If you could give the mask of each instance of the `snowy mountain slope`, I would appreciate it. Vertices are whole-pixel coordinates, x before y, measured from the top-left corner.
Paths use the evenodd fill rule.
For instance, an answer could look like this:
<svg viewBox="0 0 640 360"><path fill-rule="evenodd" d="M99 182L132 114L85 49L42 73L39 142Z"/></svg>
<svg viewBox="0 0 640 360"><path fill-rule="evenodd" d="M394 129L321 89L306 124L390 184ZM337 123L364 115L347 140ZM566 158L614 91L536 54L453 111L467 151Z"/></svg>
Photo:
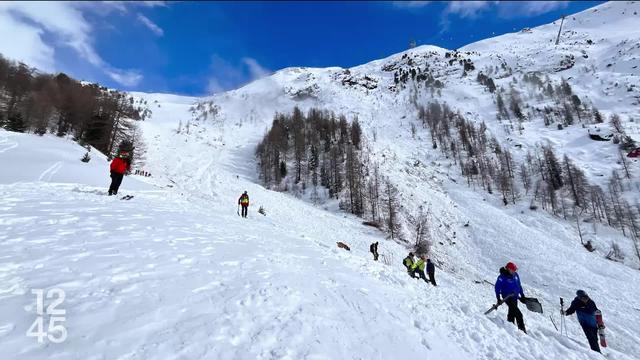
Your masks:
<svg viewBox="0 0 640 360"><path fill-rule="evenodd" d="M69 139L65 139L50 135L39 137L0 130L0 168L4 169L0 175L0 183L23 182L27 183L42 182L67 183L80 183L93 186L108 188L110 180L109 175L108 161L104 155L94 149L89 152L90 161L86 163L79 161L88 151ZM153 188L135 176L136 180L128 181L122 190L146 190Z"/></svg>
<svg viewBox="0 0 640 360"><path fill-rule="evenodd" d="M363 358L383 359L419 355L460 359L492 359L498 356L528 359L557 358L575 359L598 358L587 351L576 324L568 324L572 340L557 335L546 317L527 313L528 337L520 333L503 319L504 312L486 318L482 313L490 304L492 287L474 283L470 277L438 272L438 289L409 279L399 263L406 250L397 243L381 240L381 234L359 224L359 220L327 212L280 193L268 191L248 180L249 173L220 166L217 171L223 181L212 186L217 201L177 193L171 189L136 191L134 200L124 201L98 194L99 188L82 184L5 182L0 187L4 214L2 218L2 286L0 306L3 352L12 359L69 358L98 359L146 359ZM23 334L35 317L31 288L63 288L66 294L68 340L61 344L40 345ZM636 350L619 336L615 306L621 305L620 312L629 310L615 301L607 313L611 328L612 358L627 359ZM235 198L240 189L248 189L255 204L266 207L267 217L260 216L254 207L245 221L234 214ZM380 240L382 257L392 265L371 262L367 244ZM245 148L218 149L231 163L218 163L229 166L244 158ZM631 270L621 266L611 281L614 287L619 277L638 276ZM351 253L337 248L335 241L346 241L352 248ZM531 285L536 278L524 268L521 276ZM630 322L628 341L638 342ZM538 296L537 291L529 285L527 293ZM502 210L492 210L487 216L501 214ZM42 155L32 151L32 162ZM90 169L96 179L101 171ZM33 143L44 140L33 136Z"/></svg>
<svg viewBox="0 0 640 360"><path fill-rule="evenodd" d="M585 103L595 105L607 118L614 113L620 114L627 133L640 140L640 128L636 120L640 118L640 47L640 34L634 25L639 16L640 2L611 2L569 17L565 20L560 45L554 45L559 24L552 24L471 44L457 52L432 46L422 46L350 69L332 68L288 68L239 89L216 95L202 102L204 110L198 112L202 119L212 123L232 122L266 126L271 122L274 111L289 112L295 105L305 110L311 107L320 107L353 117L357 116L364 126L370 140L375 132L379 140L393 146L397 139L407 135L411 123L417 123L414 103L425 105L432 101L445 102L477 123L484 122L492 133L519 158L540 144L552 143L561 155L566 153L586 171L591 181L601 184L613 169L618 156L616 145L588 142L587 129L576 125L561 131L544 125L541 117L524 123L522 131L507 131L505 122L495 121L496 111L494 95L486 91L475 79L478 72L496 67L498 71L492 73L497 85L508 89L514 78L527 73L538 72L556 84L563 78L568 79L575 92ZM423 86L409 86L405 88L394 83L394 72L422 68L443 84L437 97ZM471 60L476 69L467 73L457 61ZM541 108L547 103L527 99L532 107ZM523 94L529 92L524 85L516 85ZM205 118L202 114L209 108L216 108Z"/></svg>
<svg viewBox="0 0 640 360"><path fill-rule="evenodd" d="M197 110L199 132L206 132L211 125L221 134L226 132L223 143L228 147L257 143L276 112L288 112L296 105L304 111L314 106L359 118L372 151L372 158L381 163L388 173L406 173L408 164L436 162L445 168L438 171L429 166L420 169L420 180L438 183L449 182L456 174L447 161L427 147L429 134L419 129L415 140L411 135L411 125L418 123L413 102L424 104L435 100L446 103L477 122L484 122L495 137L519 159L539 145L549 143L561 154L567 154L582 168L593 183L603 184L611 170L620 168L617 162L618 154L617 145L589 140L586 129L578 126L569 127L561 131L544 126L542 119L535 118L523 124L522 132L506 132L504 124L495 120L496 109L492 97L475 79L475 72L463 78L464 67L449 64L451 51L431 46L424 46L350 69L329 68L325 69L291 68L282 70L270 77L256 81L243 88L214 96L200 102L201 109ZM527 70L519 62L519 58L536 59L533 64L546 64L558 51L553 43L546 45L548 38L553 36L552 25L533 29L524 35L539 40L523 50L518 47L522 42L521 34L505 35L500 47L485 55L473 52L468 55L480 69L483 63L507 64L517 72L550 70L544 67ZM617 43L624 27L629 27L627 42L640 40L631 26L638 3L628 2L606 4L576 15L573 22L589 24L594 22L593 18L614 18L611 37L618 40L601 41L593 46L601 53L611 53L610 45ZM393 83L393 70L416 65L427 65L433 75L445 84L440 96L434 96L426 89L414 86L403 89ZM621 103L613 107L601 97L587 92L579 94L587 101L599 101L599 109L606 115L615 112L628 115L623 119L630 135L637 132L631 117L640 115L631 98L622 98ZM573 78L587 67L581 63L567 70L543 74L558 82L561 77ZM415 207L421 204L431 203L438 190L426 193L414 193L415 197L406 205ZM599 82L587 77L572 83L574 88L590 86L600 89ZM609 33L603 29L589 30L609 40ZM506 85L514 76L508 74L495 82ZM564 30L576 32L571 21L567 20ZM468 47L488 47L492 39ZM193 166L192 174L204 166L210 166L213 162ZM412 181L406 181L405 193L412 193ZM433 171L447 175L439 178L432 176ZM632 57L636 54L631 51L623 56ZM513 52L520 54L514 59L509 57ZM626 75L638 78L636 71ZM435 235L450 237L450 232ZM563 42L568 41L569 35L563 35ZM215 135L216 142L224 135ZM608 247L608 238L601 246ZM595 55L588 61L598 61ZM606 75L596 71L597 77ZM185 113L183 122L189 119Z"/></svg>
<svg viewBox="0 0 640 360"><path fill-rule="evenodd" d="M405 205L409 208L424 205L431 208L434 218L435 253L442 267L458 276L491 281L497 268L511 258L521 262L523 276L531 279L535 294L554 307L559 295L569 297L574 288L584 287L603 294L626 289L626 300L601 299L604 305L620 310L619 327L611 330L619 334L623 344L617 344L628 354L637 353L636 342L640 331L634 324L638 312L632 304L638 290L627 286L638 275L627 267L612 263L602 258L613 240L621 244L631 267L639 267L631 243L616 232L600 229L596 242L597 253L585 254L580 245L575 227L544 214L534 215L523 206L504 211L491 197L483 207L469 202L468 197L482 201L477 194L450 181L457 178L457 170L427 146L428 133L420 129L415 140L411 137L410 124L417 121L412 99L429 102L429 93L422 89L394 89L393 73L389 69L427 63L435 76L446 84L438 101L445 101L471 118L486 122L491 132L508 146L521 145L515 156L521 156L538 144L551 142L560 153L566 153L584 168L591 181L598 182L615 167L616 146L589 141L585 129L576 127L560 131L544 127L541 120L526 123L522 134L506 134L501 124L494 120L496 110L490 95L475 80L475 74L462 78L463 68L448 65L446 49L424 46L350 69L330 68L325 69L289 68L239 89L213 96L200 102L202 109L196 111L198 134L209 134L206 141L218 140L214 151L206 147L182 152L183 146L196 147L187 135L174 136L179 139L159 139L160 147L169 149L183 160L189 158L191 173L206 168L215 169L215 180L207 179L205 186L222 186L238 172L244 172L247 179L257 181L251 158L253 149L272 120L274 112L289 112L295 105L305 111L313 106L360 118L373 156L401 188ZM637 43L639 33L620 29L633 29L634 13L638 3L608 3L598 8L574 16L578 27L567 18L559 51L553 44L555 37L553 25L532 29L531 33L505 35L496 50L490 48L492 39L465 47L477 68L490 64L508 64L515 72L540 71L559 83L561 77L568 78L578 94L588 97L606 115L616 112L624 115L629 133L637 133L630 118L639 116L633 92L600 94L608 86L600 83L622 77L637 85L638 71L609 73L622 69L607 67L601 54L610 54L620 42ZM601 37L588 51L588 58L581 57L572 68L559 71L565 51L582 53L581 45L562 45L577 37L587 38L595 33ZM615 27L590 29L589 25L595 17L616 19ZM632 61L637 52L632 46L616 58ZM593 64L598 65L594 74L580 75ZM220 173L221 168L233 171L226 180ZM535 42L522 41L522 36L534 37ZM506 83L513 76L509 75L496 81ZM559 274L555 269L565 269L570 275ZM181 120L188 121L190 116L184 111ZM229 154L242 148L242 156ZM462 227L468 220L472 225L468 228ZM172 177L180 175L168 169ZM412 169L417 160L422 165ZM575 268L585 269L577 274ZM525 64L522 59L534 60Z"/></svg>
<svg viewBox="0 0 640 360"><path fill-rule="evenodd" d="M436 245L438 259L442 267L454 275L441 282L450 282L450 288L428 300L427 317L434 317L440 311L455 313L463 317L469 316L483 324L487 320L477 316L492 299L492 288L486 285L477 285L473 281L492 281L497 267L510 259L515 260L523 266L521 273L527 279L527 293L541 298L548 310L555 316L557 296L571 297L573 287L585 287L597 294L605 294L625 287L628 282L638 278L638 272L622 265L614 265L594 254L589 254L567 261L564 254L584 253L573 230L544 214L532 215L520 215L517 209L506 212L494 204L484 203L476 193L461 186L442 186L444 175L438 173L442 170L426 168L433 179L423 179L421 172L413 176L406 174L401 177L408 183L404 190L415 195L423 194L433 206L433 212L448 217L442 221L458 229L457 246L453 248ZM264 202L271 193L244 181L256 181L253 160L253 146L262 133L261 128L238 124L251 121L227 117L229 126L220 131L219 124L209 127L200 123L191 134L172 134L157 138L166 154L182 154L180 159L193 170L205 168L215 172L215 181L205 184L217 195L215 199L223 204L233 204L237 195L246 187L257 204L265 205L269 220L290 222L301 217L297 211L290 212L284 201L293 201L293 207L306 206L286 196L278 197L278 201ZM611 309L610 338L613 348L628 354L636 353L639 329L634 325L638 319L632 300L636 293L632 291L617 299L606 297L599 299L600 306ZM447 320L437 321L440 333L456 339L468 337L473 339L472 331L485 334L486 329L458 324L448 316ZM527 321L532 332L542 331L542 348L550 347L548 337L553 337L552 325L547 317L528 314ZM402 273L400 262L404 251L392 242L386 241L382 243L386 256L395 259L395 271ZM359 231L334 238L346 242L353 248L366 253L367 242L355 242ZM331 236L333 227L320 226L313 230L307 228L301 232L306 236L316 230L321 238ZM397 171L405 171L404 162L411 162L416 158L424 159L425 154L401 154L402 161ZM224 134L224 141L215 144L197 139L207 133L217 139ZM581 339L578 325L570 323L571 337ZM182 114L173 114L171 118L189 119L188 108L184 106ZM456 299L454 303L462 306L464 310L452 310L447 299ZM470 358L485 358L490 350L486 350ZM187 182L191 182L190 176L171 173ZM404 145L408 148L419 147L406 138ZM315 223L315 217L306 215L303 221ZM445 307L438 311L429 308L435 303ZM544 358L544 351L537 353L532 358ZM569 343L560 338L560 350ZM558 234L550 245L549 233ZM468 231L460 225L470 220ZM406 288L397 289L398 294L405 294ZM468 349L477 346L472 339ZM563 269L567 274L560 273L553 269ZM150 123L165 120L153 118ZM415 189L416 182L425 184ZM576 266L583 270L575 274ZM495 319L501 324L502 317ZM609 270L602 274L603 267Z"/></svg>
<svg viewBox="0 0 640 360"><path fill-rule="evenodd" d="M467 45L459 50L474 52L473 59L477 67L481 68L498 60L503 61L517 72L525 73L538 72L557 79L561 77L569 80L575 92L592 103L605 114L618 113L628 120L625 124L628 134L640 140L640 128L637 123L640 113L640 29L636 26L640 20L640 2L609 2L565 18L559 44L554 45L561 21L516 33L504 35ZM528 123L522 136L502 135L525 145L524 149L533 145L535 141L549 141L587 169L593 181L598 182L599 177L611 172L611 164L616 161L615 147L611 144L595 144L587 138L585 129L558 132L539 126L531 127ZM493 126L493 134L501 134L500 130ZM498 84L507 82L502 80Z"/></svg>
<svg viewBox="0 0 640 360"><path fill-rule="evenodd" d="M577 287L586 289L605 313L610 344L609 359L634 359L640 354L640 312L637 305L639 275L630 244L613 231L600 230L594 254L581 247L574 226L542 212L531 212L523 205L504 208L497 199L467 188L449 162L430 148L429 133L421 128L413 138L410 124L418 122L413 100L430 101L428 90L395 87L393 69L428 63L434 76L446 84L438 98L472 118L486 121L492 133L508 144L490 96L475 80L475 74L462 78L463 67L449 65L445 48L421 47L351 69L289 68L236 90L201 99L158 94L134 94L155 105L152 117L141 125L148 149L146 167L153 175L154 188L135 190L136 197L129 202L96 195L107 185L86 179L106 179L106 162L89 170L71 167L65 175L75 184L33 183L48 167L32 172L9 157L13 141L0 144L0 161L15 171L0 179L3 213L0 219L0 340L10 358L156 359L389 358L421 356L460 359L520 358L525 359L594 359L574 318L568 318L569 338L558 335L547 315L552 315L558 324L558 296L570 300ZM314 106L360 118L372 155L400 189L407 213L422 205L430 208L439 287L431 288L407 277L400 263L408 249L361 225L359 219L313 206L291 196L263 189L256 176L254 150L276 112L289 112L296 105L306 110ZM518 263L526 294L540 298L546 310L543 316L524 311L529 334L524 336L504 320L505 308L487 317L481 314L494 300L492 285L499 266L510 260ZM35 316L30 289L58 287L66 290L69 338L64 344L41 345L23 335ZM548 130L539 122L526 123L525 133L508 135L526 148L546 140L555 142L564 153L585 154L584 129ZM36 151L46 139L26 136L14 141L25 155L20 162L49 164L49 154ZM595 170L588 175L610 171L614 148L605 146L579 161ZM506 48L471 55L476 63L506 60L517 71L511 52L519 38L499 42ZM601 111L637 116L631 97L621 97L622 102L598 100ZM603 251L616 238L629 256L625 265L603 259ZM247 221L235 215L237 196L247 189L253 204ZM372 262L367 245L380 240L380 252L390 265ZM599 6L631 16L637 2ZM573 87L600 89L598 81L588 78ZM77 161L82 154L68 148L59 157ZM555 79L578 71L578 67L548 75ZM348 253L334 246L337 240L350 244L352 251ZM553 47L526 51L540 51L539 61L547 58ZM607 53L617 41L602 42L602 53ZM266 218L256 213L261 204L266 210ZM575 16L585 21L589 11ZM123 188L134 182L127 176ZM610 38L604 28L600 36Z"/></svg>
<svg viewBox="0 0 640 360"><path fill-rule="evenodd" d="M638 262L631 255L634 251L630 242L614 231L599 229L595 253L586 253L581 246L574 226L544 214L531 213L524 205L504 210L495 198L485 197L451 181L458 179L457 170L430 149L429 134L419 128L414 140L410 128L417 115L412 101L431 101L429 91L419 88L394 89L393 69L427 63L435 77L446 84L437 100L446 102L469 117L486 123L493 134L507 146L522 145L515 155L520 156L540 143L551 142L561 154L566 152L583 168L594 183L615 168L616 146L589 141L585 130L576 126L560 131L544 127L541 120L526 123L522 134L505 132L502 125L494 120L496 110L490 95L475 80L475 73L462 78L463 68L449 65L446 55L448 50L430 46L423 46L351 69L329 68L325 69L289 68L239 89L216 95L200 101L200 109L195 111L197 121L192 121L185 103L181 113L169 116L169 128L177 129L176 119L192 123L193 132L155 137L156 149L164 149L172 161L150 162L150 166L158 166L183 189L195 189L229 205L235 200L223 188L242 180L257 182L252 155L254 147L271 122L275 112L289 112L295 105L304 110L317 107L359 118L375 159L401 189L404 204L411 209L423 204L433 212L434 252L440 267L453 275L451 281L459 288L466 288L472 280L492 282L497 268L509 260L518 261L529 292L543 300L547 309L555 309L558 296L569 298L576 288L586 288L607 312L612 347L630 356L639 353L638 309L633 304L639 290L627 285L636 283ZM607 4L577 15L566 20L561 44L558 49L552 44L555 37L553 24L533 29L531 33L513 34L464 47L477 67L506 64L513 69L514 74L538 71L559 82L561 77L569 78L576 92L595 104L606 115L616 112L622 114L629 133L637 133L630 118L639 116L633 91L614 91L616 78L637 84L638 69L606 67L608 60L602 55L624 50L616 59L633 62L637 52L634 47L620 48L619 43L637 43L638 33L619 29L631 29L638 3ZM583 43L570 44L576 38L596 41L586 49L588 58L580 57L572 68L558 71L566 57L583 50ZM616 241L627 255L627 266L602 259L612 241ZM477 294L460 301L469 304L485 303L492 298L490 287L480 287ZM541 330L553 328L547 318L537 319L528 313L527 319ZM595 19L616 19L617 26L590 28ZM573 324L572 337L582 339L579 329ZM506 75L496 83L506 85L513 75ZM244 188L235 185L231 192L237 194ZM155 117L147 125L166 120ZM522 41L524 35L535 41ZM179 164L177 170L167 164ZM452 297L462 297L456 292Z"/></svg>

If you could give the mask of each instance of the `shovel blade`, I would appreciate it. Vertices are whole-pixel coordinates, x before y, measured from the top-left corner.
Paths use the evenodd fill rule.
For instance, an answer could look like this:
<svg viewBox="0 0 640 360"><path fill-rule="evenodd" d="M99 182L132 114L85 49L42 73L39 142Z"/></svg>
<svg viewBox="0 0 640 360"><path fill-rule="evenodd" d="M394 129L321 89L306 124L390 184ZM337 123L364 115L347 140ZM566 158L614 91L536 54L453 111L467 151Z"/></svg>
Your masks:
<svg viewBox="0 0 640 360"><path fill-rule="evenodd" d="M526 298L525 300L525 304L528 310L534 312L539 313L543 313L543 311L541 303L535 298Z"/></svg>

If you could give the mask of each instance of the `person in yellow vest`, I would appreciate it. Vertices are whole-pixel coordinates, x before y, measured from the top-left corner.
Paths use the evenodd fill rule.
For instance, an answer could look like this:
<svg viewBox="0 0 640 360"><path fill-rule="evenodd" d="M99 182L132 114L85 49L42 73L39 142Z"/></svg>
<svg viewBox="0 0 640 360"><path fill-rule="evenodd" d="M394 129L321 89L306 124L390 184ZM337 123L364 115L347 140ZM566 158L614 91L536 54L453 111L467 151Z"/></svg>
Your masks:
<svg viewBox="0 0 640 360"><path fill-rule="evenodd" d="M242 217L245 218L247 217L249 202L249 198L246 190L244 192L240 197L238 201L238 204L241 206L242 210Z"/></svg>
<svg viewBox="0 0 640 360"><path fill-rule="evenodd" d="M408 273L411 277L414 277L412 269L412 267L415 261L414 256L414 255L411 251L405 259L404 257L403 264L406 268Z"/></svg>
<svg viewBox="0 0 640 360"><path fill-rule="evenodd" d="M425 275L426 259L425 255L420 255L418 260L413 264L411 268L413 273L412 274L414 278L416 274L427 283L429 283L429 282Z"/></svg>

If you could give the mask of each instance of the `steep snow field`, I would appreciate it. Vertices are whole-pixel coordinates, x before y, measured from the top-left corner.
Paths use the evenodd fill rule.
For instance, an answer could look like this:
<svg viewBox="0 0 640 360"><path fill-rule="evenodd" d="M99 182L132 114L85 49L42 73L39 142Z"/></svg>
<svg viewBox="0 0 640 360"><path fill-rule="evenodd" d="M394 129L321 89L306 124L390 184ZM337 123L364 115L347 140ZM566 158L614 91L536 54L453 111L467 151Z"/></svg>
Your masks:
<svg viewBox="0 0 640 360"><path fill-rule="evenodd" d="M414 139L410 125L417 122L412 100L429 101L429 94L411 90L392 92L393 74L380 70L385 65L402 63L404 54L429 62L446 83L440 98L476 121L486 120L492 134L509 143L495 119L495 106L472 75L465 78L443 65L446 49L424 46L348 70L288 68L236 90L203 99L161 94L133 94L147 100L154 115L141 125L148 150L146 168L154 177L126 176L120 193L136 195L130 201L104 196L109 183L107 159L93 152L89 164L79 162L86 150L65 139L0 132L0 310L0 347L6 359L389 359L415 357L442 359L600 359L589 348L575 317L567 318L569 337L559 335L548 316L559 324L559 296L570 302L577 288L585 289L604 312L609 344L604 354L613 359L640 359L640 274L631 244L616 232L600 229L594 254L583 250L573 225L522 204L505 208L498 199L466 187L456 168L431 149L428 132L419 128ZM409 212L422 205L432 210L433 257L437 264L437 289L408 277L400 262L408 250L350 215L328 211L291 196L263 189L256 177L254 151L277 111L289 113L296 104L304 111L315 106L360 119L367 144L384 172L393 179ZM564 20L567 37L591 38L595 43L583 63L549 76L553 79L576 77L575 92L589 97L604 114L621 113L629 132L634 133L630 117L640 118L634 91L614 87L614 81L638 84L638 49L630 39L639 39L633 16L639 3L606 4ZM547 25L522 34L512 34L467 46L477 64L506 60L514 69L547 71L565 57L560 52L580 52L582 44L554 49L555 26ZM560 132L529 122L523 134L510 134L511 141L523 144L523 151L548 140L589 169L590 179L613 169L614 145L598 147L583 141L586 130L576 127ZM506 308L483 316L494 300L492 284L500 266L515 260L527 295L541 299L545 314L523 311L529 334L523 334L505 320ZM64 289L68 339L62 344L40 343L24 334L36 318L33 288ZM612 240L617 240L628 256L625 263L610 262L603 255ZM244 189L252 199L248 220L237 216L236 201ZM380 240L381 262L373 262L367 246ZM345 78L366 84L376 81L378 87L344 86ZM601 18L620 25L607 27L592 25ZM338 240L349 244L350 252L335 247ZM614 48L618 65L607 66ZM579 75L593 64L597 70L591 74ZM520 41L526 35L540 42ZM267 216L256 213L263 205Z"/></svg>
<svg viewBox="0 0 640 360"><path fill-rule="evenodd" d="M525 73L539 72L557 80L561 77L569 80L576 94L602 110L606 117L616 112L628 120L625 125L628 134L640 142L640 126L637 121L640 117L640 27L640 1L619 1L606 3L565 18L559 44L554 46L560 25L560 21L538 27L477 42L459 49L476 53L472 57L480 69L497 61L506 61L516 72ZM599 182L609 175L611 164L617 161L616 146L612 144L595 143L587 138L587 129L577 127L568 131L557 131L553 127L545 128L541 122L527 125L522 135L507 134L493 121L488 124L499 138L512 138L513 142L523 144L522 152L538 143L551 143L562 152L567 154L585 169L592 181ZM487 100L479 99L460 106L471 111ZM495 83L507 87L506 78ZM495 114L495 107L491 110L483 114ZM558 70L570 66L560 64L573 64L568 69Z"/></svg>
<svg viewBox="0 0 640 360"><path fill-rule="evenodd" d="M491 286L473 283L474 275L438 271L438 289L408 278L400 263L406 250L350 217L326 212L283 194L267 191L251 181L251 167L237 168L236 164L251 163L249 146L214 146L200 143L200 150L212 155L217 179L211 186L212 199L173 189L150 188L134 191L135 199L126 201L104 195L104 186L41 181L25 181L19 166L13 166L16 182L4 177L0 190L3 212L0 218L2 257L0 304L3 353L11 359L151 359L358 358L391 358L413 356L465 359L491 359L499 357L584 359L597 357L588 352L576 324L569 322L571 339L559 336L546 316L527 313L528 337L504 321L504 309L488 317L481 314L493 301ZM591 266L584 266L584 276L599 279L592 293L609 318L611 357L625 359L637 352L638 314L630 307L637 293L599 299L598 294L622 288L624 280L638 281L637 270L607 264L601 276ZM66 293L68 339L65 343L40 345L24 334L35 317L32 288L62 288ZM579 279L582 271L569 277L583 258L552 271L551 265L564 262L562 254L568 250L560 238L559 245L540 255L540 262L531 259L542 248L531 244L532 254L512 249L520 257L527 294L539 296L562 287L565 297L571 294L555 280ZM486 276L492 279L495 268L477 258L500 260L511 256L493 248L508 239L501 232L531 232L524 224L511 225L495 217L508 215L478 200L466 205L480 218L470 220L482 230L466 239L464 245L488 250L468 259L490 268ZM60 139L0 132L4 143L18 144L0 155L5 163L18 148L26 161L37 162L49 157L36 149L56 146L60 155L79 163L68 175L103 177L103 167L79 162L76 155L82 148ZM255 204L246 220L235 215L236 195L247 188ZM391 261L391 266L373 262L367 250L372 241L380 241L382 257ZM533 243L546 236L534 232L517 244ZM126 177L121 193L129 193L136 177ZM352 247L351 253L335 247L335 241L345 241ZM490 246L474 244L492 236L497 244ZM209 157L192 154L191 162L209 162ZM267 217L256 214L257 205L265 206ZM544 255L557 252L556 261ZM175 152L167 145L166 154ZM527 270L535 265L540 271Z"/></svg>

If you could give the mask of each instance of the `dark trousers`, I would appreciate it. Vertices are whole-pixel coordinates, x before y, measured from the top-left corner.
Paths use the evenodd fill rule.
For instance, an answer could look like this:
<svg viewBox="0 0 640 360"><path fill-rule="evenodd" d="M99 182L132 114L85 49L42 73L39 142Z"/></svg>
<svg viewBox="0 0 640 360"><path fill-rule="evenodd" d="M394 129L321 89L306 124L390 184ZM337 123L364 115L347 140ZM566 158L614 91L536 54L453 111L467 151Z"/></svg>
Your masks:
<svg viewBox="0 0 640 360"><path fill-rule="evenodd" d="M431 283L433 286L437 286L435 279L435 276L434 271L429 271L428 273L429 279Z"/></svg>
<svg viewBox="0 0 640 360"><path fill-rule="evenodd" d="M241 205L242 210L241 213L242 217L245 218L247 217L248 209L248 205Z"/></svg>
<svg viewBox="0 0 640 360"><path fill-rule="evenodd" d="M600 350L598 338L598 330L596 327L592 327L584 324L580 324L588 340L590 346L593 351L600 352Z"/></svg>
<svg viewBox="0 0 640 360"><path fill-rule="evenodd" d="M112 171L110 176L112 180L109 189L109 195L113 195L117 194L119 188L123 179L124 174L122 174Z"/></svg>
<svg viewBox="0 0 640 360"><path fill-rule="evenodd" d="M526 333L526 329L525 326L522 313L518 307L518 299L510 298L505 301L508 307L507 320L512 323L516 322L519 329Z"/></svg>
<svg viewBox="0 0 640 360"><path fill-rule="evenodd" d="M424 280L424 281L428 283L429 282L425 275L424 271L423 271L419 269L414 269L412 274L414 278L416 277L415 275L417 274L419 278Z"/></svg>
<svg viewBox="0 0 640 360"><path fill-rule="evenodd" d="M413 272L414 271L412 271L410 266L406 266L405 264L405 268L406 268L409 275L409 276L414 277Z"/></svg>
<svg viewBox="0 0 640 360"><path fill-rule="evenodd" d="M374 261L377 261L379 256L380 255L376 252L378 251L372 251L373 257L374 257Z"/></svg>

